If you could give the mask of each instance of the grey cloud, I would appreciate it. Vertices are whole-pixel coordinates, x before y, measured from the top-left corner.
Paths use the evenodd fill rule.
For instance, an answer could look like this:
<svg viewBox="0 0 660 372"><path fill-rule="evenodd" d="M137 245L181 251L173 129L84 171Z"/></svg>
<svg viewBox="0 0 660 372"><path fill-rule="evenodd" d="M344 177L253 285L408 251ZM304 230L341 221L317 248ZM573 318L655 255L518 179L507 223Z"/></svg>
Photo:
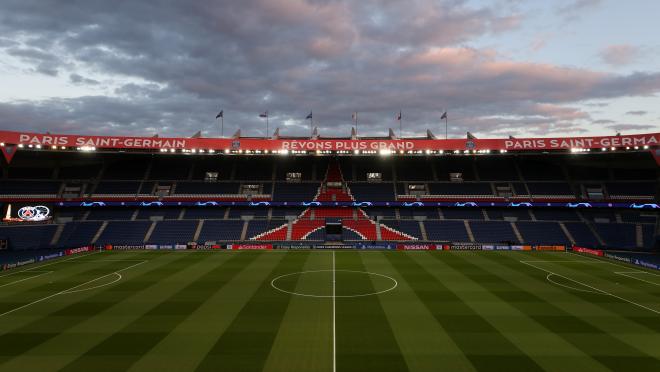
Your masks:
<svg viewBox="0 0 660 372"><path fill-rule="evenodd" d="M621 66L631 64L637 60L641 53L639 48L635 46L624 44L620 44L616 45L611 45L607 47L600 52L600 58L606 63L613 66Z"/></svg>
<svg viewBox="0 0 660 372"><path fill-rule="evenodd" d="M613 125L606 126L611 129L619 131L624 130L632 130L630 131L639 130L637 131L647 130L651 129L656 130L658 129L658 126L649 124L613 124Z"/></svg>
<svg viewBox="0 0 660 372"><path fill-rule="evenodd" d="M76 73L72 73L74 74L70 74L69 79L71 83L76 84L81 84L96 85L100 84L100 82L96 80L88 78L86 78Z"/></svg>
<svg viewBox="0 0 660 372"><path fill-rule="evenodd" d="M647 114L649 112L642 110L633 110L635 111L630 111L626 112L626 115L641 116L643 116Z"/></svg>
<svg viewBox="0 0 660 372"><path fill-rule="evenodd" d="M43 3L35 0L4 0L0 5L0 35L21 36L21 45L7 45L11 49L22 48L26 64L51 68L51 73L65 72L73 84L95 84L97 77L86 71L135 80L114 90L112 97L87 97L6 103L0 105L0 125L5 128L75 132L188 135L202 128L207 135L217 135L218 129L213 117L221 107L225 112L226 134L240 127L246 135L264 135L263 121L257 118L258 111L271 111L271 130L280 125L283 134L307 134L309 130L303 117L312 109L322 133L350 133L352 111L360 111L360 132L368 135L385 134L388 127L398 127L393 114L404 110L404 133L421 134L427 128L443 132L439 117L444 109L450 112L450 134L461 135L468 129L480 134L579 132L581 123L591 123L590 115L575 107L579 101L651 94L660 91L660 74L648 71L629 75L607 74L573 68L510 61L493 51L454 46L480 36L515 29L522 18L502 12L496 6L475 7L462 0L401 2L381 0L348 1L300 0L181 2L130 1L119 7L105 0L67 1L43 10Z"/></svg>

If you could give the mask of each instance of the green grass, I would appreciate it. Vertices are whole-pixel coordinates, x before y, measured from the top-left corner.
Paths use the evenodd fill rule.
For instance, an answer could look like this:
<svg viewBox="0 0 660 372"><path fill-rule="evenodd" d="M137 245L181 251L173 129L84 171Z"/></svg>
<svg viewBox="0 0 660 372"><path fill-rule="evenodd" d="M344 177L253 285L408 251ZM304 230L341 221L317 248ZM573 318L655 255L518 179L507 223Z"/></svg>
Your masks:
<svg viewBox="0 0 660 372"><path fill-rule="evenodd" d="M660 371L660 274L615 262L567 253L517 252L382 252L378 251L166 252L98 252L0 273L0 365L0 371L333 371L334 362L338 371L599 371Z"/></svg>

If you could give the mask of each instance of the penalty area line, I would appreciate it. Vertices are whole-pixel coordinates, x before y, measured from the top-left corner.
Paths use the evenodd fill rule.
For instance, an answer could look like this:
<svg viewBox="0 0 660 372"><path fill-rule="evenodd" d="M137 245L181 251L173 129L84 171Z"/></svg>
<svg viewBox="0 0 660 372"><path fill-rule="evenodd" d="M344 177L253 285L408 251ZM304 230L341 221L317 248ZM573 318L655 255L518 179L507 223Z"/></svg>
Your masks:
<svg viewBox="0 0 660 372"><path fill-rule="evenodd" d="M142 264L149 260L142 261L127 267L102 276L96 278L77 285L31 302L18 307L0 314L0 317L13 313L17 311L38 303L48 300L59 295L80 292L84 290L89 290L102 287L103 285L96 286L88 289L78 290L77 289L83 286L88 284L93 283L106 277L113 275L118 275L120 278L110 283L106 283L105 285L109 285L118 282L122 277L120 272L127 270Z"/></svg>
<svg viewBox="0 0 660 372"><path fill-rule="evenodd" d="M546 272L573 282L581 285L591 289L601 294L610 296L631 304L647 310L660 315L660 311L654 309L625 298L619 296L598 288L586 284L579 281L551 271L537 266L527 262L519 261L524 264L535 268L542 271ZM556 284L555 282L551 281L552 283Z"/></svg>

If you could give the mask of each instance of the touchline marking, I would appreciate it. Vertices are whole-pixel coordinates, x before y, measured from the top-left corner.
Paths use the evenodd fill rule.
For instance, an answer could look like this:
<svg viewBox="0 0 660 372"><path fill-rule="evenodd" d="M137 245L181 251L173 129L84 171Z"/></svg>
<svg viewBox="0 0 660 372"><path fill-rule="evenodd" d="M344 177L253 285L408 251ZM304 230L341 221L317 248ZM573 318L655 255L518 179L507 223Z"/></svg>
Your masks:
<svg viewBox="0 0 660 372"><path fill-rule="evenodd" d="M589 285L576 280L537 266L527 262L523 261L518 261L524 264L546 272L563 278L573 282L584 286L592 289L602 294L611 296L618 299L629 303L639 307L643 308L652 312L660 315L660 311L650 308L646 306L624 298L613 294L606 291Z"/></svg>
<svg viewBox="0 0 660 372"><path fill-rule="evenodd" d="M32 276L18 280L8 283L1 285L0 284L0 288L11 285L17 283L25 281L36 278L40 276L52 273L52 271L29 271L32 272L40 272L40 274L33 276Z"/></svg>
<svg viewBox="0 0 660 372"><path fill-rule="evenodd" d="M653 274L648 272L640 271L631 271L627 272L615 272L616 274L624 276L641 281L650 284L658 286L660 286L660 284L642 279L628 274Z"/></svg>
<svg viewBox="0 0 660 372"><path fill-rule="evenodd" d="M585 258L594 261L598 262L612 265L625 268L626 269L630 270L635 267L639 268L641 266L637 266L631 263L626 265L627 264L623 264L616 262L611 262L610 259L606 258L602 258L602 259L591 257L573 252L568 252L579 257ZM639 270L640 271L646 272L652 275L658 275L658 274L651 272L647 271Z"/></svg>
<svg viewBox="0 0 660 372"><path fill-rule="evenodd" d="M335 266L335 253L333 249L332 254L332 295L333 317L333 323L332 321L333 327L333 372L336 372L336 289Z"/></svg>
<svg viewBox="0 0 660 372"><path fill-rule="evenodd" d="M104 275L88 281L67 289L63 290L51 295L42 298L29 303L18 307L0 314L0 317L7 315L22 309L30 306L44 301L59 295L80 292L84 290L89 290L97 288L104 286L102 285L98 286L87 289L80 290L76 290L76 289L85 285L91 283L95 282L111 275L119 275L119 279L121 279L121 274L118 272L124 271L147 262L149 260L145 260L135 264L108 274ZM113 284L119 280L114 281L105 285Z"/></svg>
<svg viewBox="0 0 660 372"><path fill-rule="evenodd" d="M3 277L23 272L32 272L36 270L34 269L38 269L59 263L71 260L77 259L99 253L101 251L95 251L95 252L84 254L80 254L80 255L69 258L63 259L57 259L53 262L42 264L37 265L39 266L33 267L29 267L25 269L12 272L8 274L0 275L0 278Z"/></svg>

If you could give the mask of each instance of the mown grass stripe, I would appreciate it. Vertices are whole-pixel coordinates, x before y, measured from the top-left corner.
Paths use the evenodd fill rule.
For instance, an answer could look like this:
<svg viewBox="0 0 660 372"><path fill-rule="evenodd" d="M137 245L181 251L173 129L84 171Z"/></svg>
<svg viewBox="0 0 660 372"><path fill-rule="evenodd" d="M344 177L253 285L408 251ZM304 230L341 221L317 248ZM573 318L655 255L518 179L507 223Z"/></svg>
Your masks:
<svg viewBox="0 0 660 372"><path fill-rule="evenodd" d="M336 334L337 356L337 370L342 372L349 371L407 371L408 368L381 304L377 296L336 298ZM336 286L338 296L348 289L352 293L372 293L376 291L369 276L365 275L363 280L349 281L354 275L343 276L341 271L336 272ZM336 270L345 270L366 271L362 256L359 252L354 251L340 252L336 252Z"/></svg>
<svg viewBox="0 0 660 372"><path fill-rule="evenodd" d="M291 297L273 289L270 284L271 279L280 275L300 271L309 256L310 252L292 252L290 253L279 253L286 256L271 270L270 274L253 295L226 330L220 337L197 367L197 371L261 371L270 351Z"/></svg>
<svg viewBox="0 0 660 372"><path fill-rule="evenodd" d="M639 352L579 318L572 315L532 292L520 287L516 282L508 279L500 272L490 269L488 264L478 265L474 262L482 262L493 259L495 255L486 253L472 256L456 255L433 256L437 259L456 270L460 270L466 277L471 279L494 296L516 309L524 316L532 320L554 335L574 346L576 350L583 354L585 358L591 358L595 363L597 354L603 348L599 345L602 340L623 353L632 353L639 356ZM553 350L554 345L547 344L547 340L543 341L539 338L527 340L528 347L538 350ZM530 304L537 308L543 308L543 314L536 314L529 311ZM555 355L555 361L549 362L556 365L562 364L563 355ZM584 343L585 338L599 338L599 343ZM569 359L573 358L575 353L565 356ZM586 366L582 368L594 368L593 364L591 367ZM532 281L529 277L526 282ZM516 328L510 331L515 332Z"/></svg>
<svg viewBox="0 0 660 372"><path fill-rule="evenodd" d="M497 262L519 272L523 272L527 275L566 294L566 296L576 297L582 300L583 302L601 309L603 314L617 315L624 319L628 320L643 329L650 334L657 334L660 330L660 317L653 313L647 310L626 302L604 294L588 293L572 290L551 284L545 280L546 272L527 265L520 264L517 259L510 259L505 255L496 255L491 258ZM555 260L558 258L554 257L549 260Z"/></svg>
<svg viewBox="0 0 660 372"><path fill-rule="evenodd" d="M61 334L75 325L102 312L108 310L114 305L144 289L157 284L162 277L166 277L184 269L189 264L202 259L202 256L185 255L176 258L177 265L170 263L162 266L148 266L149 270L142 272L128 281L122 281L112 286L99 289L91 296L82 301L72 303L62 308L54 310L52 314L42 316L23 326L0 336L0 345L4 345L0 350L0 364L11 358L29 352L29 350L42 343Z"/></svg>
<svg viewBox="0 0 660 372"><path fill-rule="evenodd" d="M268 372L289 371L317 372L324 371L332 371L332 330L331 326L332 310L332 298L319 298L294 295L292 296L264 367L264 371ZM317 270L331 270L332 266L331 259L332 252L323 252L311 253L302 270L311 272L285 278L296 280L296 286L290 288L288 280L280 280L275 283L285 289L304 294L325 295L331 295L332 273L327 271L313 272Z"/></svg>
<svg viewBox="0 0 660 372"><path fill-rule="evenodd" d="M172 330L216 292L226 285L231 279L257 258L260 253L251 252L234 254L215 267L194 280L167 298L158 303L154 303L150 310L140 316L119 331L111 335L62 369L62 371L102 370L113 371L126 370L144 354L148 353L150 349L169 334ZM110 359L106 357L110 353L114 356Z"/></svg>
<svg viewBox="0 0 660 372"><path fill-rule="evenodd" d="M379 299L394 335L411 372L436 370L441 366L448 371L469 371L474 369L461 350L435 319L433 315L415 294L410 283L405 280L390 263L385 256L390 255L401 255L401 252L380 252L363 255L363 261L368 271L387 275L395 278L398 282L397 288L380 296Z"/></svg>
<svg viewBox="0 0 660 372"><path fill-rule="evenodd" d="M145 354L128 370L134 372L153 371L158 370L193 371L261 285L263 281L269 278L270 272L285 255L281 254L261 254L258 259L232 278L231 282L207 298L203 305L192 313L146 354ZM230 252L230 254L242 254L239 252Z"/></svg>
<svg viewBox="0 0 660 372"><path fill-rule="evenodd" d="M660 370L660 361L628 343L624 342L605 331L580 318L565 311L551 302L523 288L515 282L508 280L502 275L489 270L487 265L479 266L460 257L456 257L462 261L462 266L469 268L466 275L476 271L481 272L482 283L486 288L490 288L494 294L506 301L507 297L500 291L503 286L516 289L524 293L525 301L514 301L509 298L509 303L522 311L527 312L528 316L552 332L560 336L591 357L612 370L616 370L627 361L636 360L636 370L650 370L656 371ZM537 281L538 273L527 269L527 265L519 265L511 266L511 263L517 264L513 258L497 255L481 255L478 260L488 260L521 272L529 276L528 281ZM582 300L598 306L604 305L594 299L603 295L576 292L569 292ZM550 315L531 313L527 307L530 302L540 303ZM609 322L615 323L620 321L621 314L609 317ZM451 260L445 260L449 265Z"/></svg>
<svg viewBox="0 0 660 372"><path fill-rule="evenodd" d="M430 273L427 268L421 265L411 258L408 254L404 253L397 256L387 256L391 263L412 287L418 297L435 317L435 318L460 348L477 370L484 371L538 371L542 369L536 362L523 352L496 329L485 319L478 314L440 280Z"/></svg>
<svg viewBox="0 0 660 372"><path fill-rule="evenodd" d="M111 273L116 270L129 266L131 263L127 264L114 261L103 262L103 259L89 263L81 260L63 261L58 266L51 266L53 272L47 276L28 284L27 288L21 287L13 288L20 290L6 291L2 292L7 295L0 298L0 314L1 314L40 299L68 289L85 282ZM0 322L6 321L7 318L12 319L11 313L0 317ZM24 311L33 311L35 310L26 308ZM45 308L41 305L40 309ZM97 254L96 257L101 256Z"/></svg>

